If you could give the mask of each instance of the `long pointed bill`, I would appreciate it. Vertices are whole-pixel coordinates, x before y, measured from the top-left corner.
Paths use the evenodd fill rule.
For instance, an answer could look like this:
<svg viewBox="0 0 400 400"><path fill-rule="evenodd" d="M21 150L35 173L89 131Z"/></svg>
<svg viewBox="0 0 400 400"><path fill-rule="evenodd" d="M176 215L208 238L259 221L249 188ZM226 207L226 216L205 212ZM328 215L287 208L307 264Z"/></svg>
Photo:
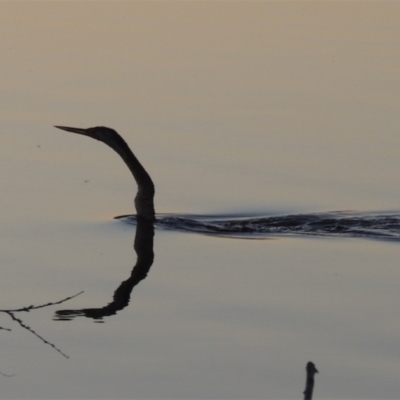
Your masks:
<svg viewBox="0 0 400 400"><path fill-rule="evenodd" d="M59 129L74 133L81 134L87 136L93 137L93 134L90 128L88 129L77 128L62 126L53 126Z"/></svg>

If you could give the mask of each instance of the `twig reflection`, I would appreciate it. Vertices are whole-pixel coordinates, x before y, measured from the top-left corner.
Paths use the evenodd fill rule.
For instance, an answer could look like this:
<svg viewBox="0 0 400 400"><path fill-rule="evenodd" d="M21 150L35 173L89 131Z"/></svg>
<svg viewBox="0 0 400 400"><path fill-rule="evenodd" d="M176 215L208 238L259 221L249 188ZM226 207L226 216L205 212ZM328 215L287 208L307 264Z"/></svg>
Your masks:
<svg viewBox="0 0 400 400"><path fill-rule="evenodd" d="M79 294L68 297L56 302L51 302L44 304L36 306L32 305L16 309L11 309L6 310L4 309L0 309L0 312L7 314L11 319L19 324L19 326L33 334L38 338L44 343L52 347L65 358L69 358L69 356L59 349L57 346L45 339L30 327L23 322L22 319L16 317L14 313L23 312L30 312L30 311L47 307L63 303L79 295L84 292L77 293ZM1 330L11 331L11 329L9 328L0 327ZM2 376L10 377L14 375L8 375L0 372Z"/></svg>

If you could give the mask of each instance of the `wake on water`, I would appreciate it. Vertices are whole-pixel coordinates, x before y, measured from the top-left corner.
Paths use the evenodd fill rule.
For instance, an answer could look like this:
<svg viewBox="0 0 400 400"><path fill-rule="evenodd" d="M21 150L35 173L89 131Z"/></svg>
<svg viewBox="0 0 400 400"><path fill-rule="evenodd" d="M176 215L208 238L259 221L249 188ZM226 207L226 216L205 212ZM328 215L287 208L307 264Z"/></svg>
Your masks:
<svg viewBox="0 0 400 400"><path fill-rule="evenodd" d="M275 215L264 215L250 216L245 214L241 215L203 215L157 214L155 225L158 229L197 233L217 236L246 238L251 239L263 239L276 236L306 235L363 238L387 240L400 240L400 213L392 212L366 212L340 211L336 212L297 214ZM114 218L120 219L127 223L136 224L136 215L122 215Z"/></svg>

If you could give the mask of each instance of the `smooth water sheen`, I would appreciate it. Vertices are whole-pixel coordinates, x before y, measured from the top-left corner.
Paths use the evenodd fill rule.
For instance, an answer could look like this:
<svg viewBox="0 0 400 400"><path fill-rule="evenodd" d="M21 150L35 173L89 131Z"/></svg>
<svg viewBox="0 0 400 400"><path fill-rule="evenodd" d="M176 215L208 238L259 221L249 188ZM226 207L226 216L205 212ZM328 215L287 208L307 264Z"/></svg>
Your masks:
<svg viewBox="0 0 400 400"><path fill-rule="evenodd" d="M399 278L400 156L399 80L400 6L397 2L1 2L0 7L0 40L2 52L0 106L0 251L0 397L6 399L261 399L302 399L308 361L314 362L319 372L315 377L314 399L399 398L400 282ZM155 226L114 216L133 214L136 184L120 157L101 142L55 129L54 125L79 127L108 126L120 133L155 182Z"/></svg>

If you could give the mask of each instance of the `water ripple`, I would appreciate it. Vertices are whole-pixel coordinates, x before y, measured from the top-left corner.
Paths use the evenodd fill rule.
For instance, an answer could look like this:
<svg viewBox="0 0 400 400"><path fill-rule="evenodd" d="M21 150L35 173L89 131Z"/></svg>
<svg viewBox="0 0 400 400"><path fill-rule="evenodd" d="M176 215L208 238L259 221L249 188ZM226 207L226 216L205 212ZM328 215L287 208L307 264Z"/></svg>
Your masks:
<svg viewBox="0 0 400 400"><path fill-rule="evenodd" d="M158 214L155 225L157 229L180 231L219 236L258 239L276 236L308 235L319 236L352 237L359 237L375 239L400 240L400 213L368 213L341 211L323 213L249 216L245 214L225 215L191 215L169 214ZM136 216L127 215L115 217L129 223L136 223Z"/></svg>

